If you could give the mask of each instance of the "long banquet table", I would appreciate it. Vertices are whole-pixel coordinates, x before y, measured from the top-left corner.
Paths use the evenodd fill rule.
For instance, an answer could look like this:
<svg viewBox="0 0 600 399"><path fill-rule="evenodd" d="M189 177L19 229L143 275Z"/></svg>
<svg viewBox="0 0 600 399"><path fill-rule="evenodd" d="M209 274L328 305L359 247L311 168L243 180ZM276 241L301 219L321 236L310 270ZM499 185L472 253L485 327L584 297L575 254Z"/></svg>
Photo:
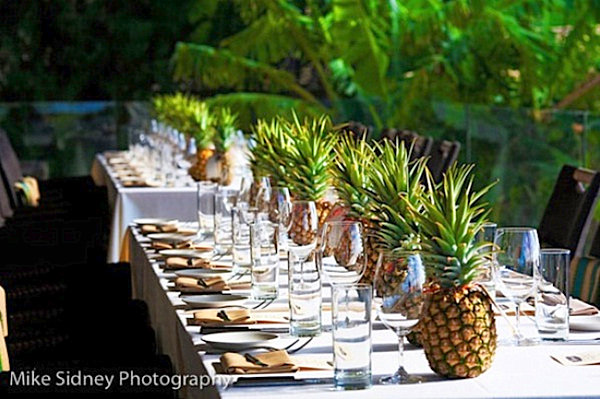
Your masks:
<svg viewBox="0 0 600 399"><path fill-rule="evenodd" d="M196 188L192 186L182 187L124 187L117 178L115 173L109 165L106 158L103 154L97 154L92 165L91 175L96 185L107 187L109 206L111 217L111 223L107 261L111 263L129 260L128 248L125 239L128 226L134 219L147 217L158 218L170 218L182 220L193 220L197 217L196 212Z"/></svg>
<svg viewBox="0 0 600 399"><path fill-rule="evenodd" d="M405 353L405 364L408 372L429 377L431 381L413 385L391 386L374 384L370 390L338 392L332 389L332 371L317 372L314 376L321 378L321 382L313 383L273 386L247 384L243 386L218 387L212 386L201 389L194 387L184 387L179 392L181 398L214 398L281 397L286 395L307 398L339 397L350 398L371 396L379 399L404 397L435 398L517 398L600 397L600 365L570 367L561 365L549 356L579 353L589 351L600 352L600 346L595 345L541 344L527 347L499 346L492 368L478 378L459 380L446 380L437 378L429 368L423 350L407 346ZM208 352L200 333L200 326L187 326L184 304L177 292L169 288L169 274L164 272L159 265L160 258L148 244L148 239L133 228L129 238L130 242L133 288L135 297L148 303L152 323L157 333L160 350L171 357L176 373L186 375L215 375L213 364L218 361L220 355ZM397 366L397 342L394 334L376 322L373 329L372 369L375 382L381 376L393 373ZM298 355L308 354L330 360L332 356L331 334L327 332L311 341ZM571 339L600 339L600 332L571 332ZM522 317L523 330L526 335L537 334L533 322L530 317ZM499 337L507 337L509 329L504 319L497 317ZM285 304L287 275L281 274L281 293L277 303ZM329 312L323 311L324 324L330 323ZM324 302L328 301L329 288L323 288ZM257 302L249 301L248 307Z"/></svg>

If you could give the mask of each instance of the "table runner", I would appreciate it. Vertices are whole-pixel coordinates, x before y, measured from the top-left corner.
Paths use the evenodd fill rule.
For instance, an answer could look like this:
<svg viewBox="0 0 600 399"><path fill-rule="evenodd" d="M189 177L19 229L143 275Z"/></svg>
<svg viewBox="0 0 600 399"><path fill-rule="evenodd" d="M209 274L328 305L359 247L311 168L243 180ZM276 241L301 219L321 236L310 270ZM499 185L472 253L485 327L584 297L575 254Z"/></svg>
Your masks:
<svg viewBox="0 0 600 399"><path fill-rule="evenodd" d="M600 350L600 345L541 345L528 347L499 346L494 363L491 369L478 378L461 380L441 380L414 385L392 386L375 385L369 390L340 393L333 391L331 383L312 385L268 387L231 387L220 392L221 397L228 398L259 397L281 397L285 395L307 398L340 397L348 398L372 396L379 399L405 397L450 398L471 398L500 397L509 398L600 397L600 366L565 367L550 358L551 354L570 354L592 350ZM154 261L149 260L147 252L140 245L138 233L134 230L130 237L132 251L131 256L134 296L148 302L152 324L156 330L160 349L170 356L178 374L215 374L212 364L218 360L220 354L206 354L198 326L186 326L186 315L182 309L184 304L177 292L168 291L166 275ZM373 332L373 354L372 358L374 381L380 376L393 373L397 365L397 346L395 335L387 329L376 328ZM408 372L436 378L429 368L423 351L419 349L407 349L405 353L405 364ZM331 357L331 333L323 333L298 354L312 354L316 356ZM215 397L218 392L192 388L180 392L182 398ZM527 334L535 334L535 326L530 318L522 317L523 331ZM599 338L600 333L580 333L572 333L572 339ZM499 317L498 329L500 337L508 335L508 325ZM282 295L278 302L285 303L285 281L288 276L282 275ZM325 323L330 322L330 313L324 310L323 315ZM324 288L324 301L328 302L329 288Z"/></svg>

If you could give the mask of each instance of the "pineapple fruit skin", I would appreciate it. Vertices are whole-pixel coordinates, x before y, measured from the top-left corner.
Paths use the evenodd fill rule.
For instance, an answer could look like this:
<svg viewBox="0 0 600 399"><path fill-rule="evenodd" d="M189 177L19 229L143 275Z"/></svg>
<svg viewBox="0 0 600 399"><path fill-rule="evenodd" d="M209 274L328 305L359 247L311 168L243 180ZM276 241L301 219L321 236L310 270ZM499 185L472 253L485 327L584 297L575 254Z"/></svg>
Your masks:
<svg viewBox="0 0 600 399"><path fill-rule="evenodd" d="M420 323L421 342L430 366L437 374L450 378L468 378L477 377L491 367L496 349L497 332L494 315L490 298L483 290L476 286L466 286L464 287L447 289L439 288L430 294L427 298Z"/></svg>
<svg viewBox="0 0 600 399"><path fill-rule="evenodd" d="M207 175L207 165L210 159L214 156L215 152L213 149L202 149L197 152L196 159L196 163L190 167L189 172L193 179L197 181L204 181L208 180Z"/></svg>

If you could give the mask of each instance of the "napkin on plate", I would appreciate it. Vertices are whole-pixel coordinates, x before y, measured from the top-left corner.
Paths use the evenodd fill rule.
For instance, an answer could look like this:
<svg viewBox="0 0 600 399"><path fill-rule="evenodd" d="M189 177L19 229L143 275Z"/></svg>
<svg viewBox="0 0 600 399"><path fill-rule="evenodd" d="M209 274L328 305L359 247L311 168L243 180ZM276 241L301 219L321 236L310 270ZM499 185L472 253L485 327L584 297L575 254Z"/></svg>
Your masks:
<svg viewBox="0 0 600 399"><path fill-rule="evenodd" d="M175 243L164 242L160 241L153 241L151 245L154 249L160 250L165 249L183 249L190 248L191 246L191 242L187 241Z"/></svg>
<svg viewBox="0 0 600 399"><path fill-rule="evenodd" d="M188 318L188 325L199 325L205 327L218 327L227 325L246 324L285 324L289 323L289 310L284 312L271 312L267 310L255 310L228 308L226 309L203 309L194 311L193 318Z"/></svg>
<svg viewBox="0 0 600 399"><path fill-rule="evenodd" d="M210 277L202 279L193 278L189 277L180 277L176 278L175 283L175 288L183 292L219 292L224 290L228 287L226 282L222 278L220 275L215 277Z"/></svg>
<svg viewBox="0 0 600 399"><path fill-rule="evenodd" d="M226 372L230 374L252 374L275 373L283 373L307 370L329 370L333 367L325 361L311 356L291 356L284 350L268 352L253 355L228 352L222 355L220 359L221 368Z"/></svg>
<svg viewBox="0 0 600 399"><path fill-rule="evenodd" d="M208 260L200 258L194 258L172 257L168 257L165 261L165 269L182 269L205 268L211 268Z"/></svg>
<svg viewBox="0 0 600 399"><path fill-rule="evenodd" d="M575 298L571 298L570 303L570 316L586 316L595 315L599 312L596 307L585 302Z"/></svg>
<svg viewBox="0 0 600 399"><path fill-rule="evenodd" d="M142 225L141 228L141 234L160 233L170 233L177 232L178 230L177 226L173 224L157 225L147 224L149 225Z"/></svg>

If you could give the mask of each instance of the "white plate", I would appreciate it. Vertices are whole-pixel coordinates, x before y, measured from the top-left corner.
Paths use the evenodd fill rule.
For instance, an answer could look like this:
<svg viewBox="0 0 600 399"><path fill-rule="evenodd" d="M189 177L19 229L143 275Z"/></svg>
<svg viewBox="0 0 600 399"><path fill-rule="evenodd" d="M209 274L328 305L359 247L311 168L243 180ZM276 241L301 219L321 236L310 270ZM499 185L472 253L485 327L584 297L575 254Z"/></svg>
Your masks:
<svg viewBox="0 0 600 399"><path fill-rule="evenodd" d="M226 269L225 270L221 269L204 269L198 268L200 269L187 269L179 270L175 271L175 275L179 277L187 277L200 279L205 278L220 276L224 276L231 273L231 271Z"/></svg>
<svg viewBox="0 0 600 399"><path fill-rule="evenodd" d="M577 331L600 331L600 314L589 316L570 316L569 321L570 329Z"/></svg>
<svg viewBox="0 0 600 399"><path fill-rule="evenodd" d="M241 350L258 346L269 345L271 341L275 340L279 337L275 334L262 332L225 332L223 333L219 333L209 334L202 336L202 340L217 349L230 350Z"/></svg>
<svg viewBox="0 0 600 399"><path fill-rule="evenodd" d="M165 249L158 252L165 257L179 257L189 259L208 259L212 258L212 250L208 249L204 250L190 249Z"/></svg>
<svg viewBox="0 0 600 399"><path fill-rule="evenodd" d="M173 225L177 223L178 221L179 220L175 219L153 218L137 218L139 219L134 219L133 222L134 223L139 226L142 225L154 225L158 226L167 225Z"/></svg>
<svg viewBox="0 0 600 399"><path fill-rule="evenodd" d="M153 233L146 236L153 241L157 241L169 243L180 243L187 242L191 240L190 236L187 236L175 233Z"/></svg>
<svg viewBox="0 0 600 399"><path fill-rule="evenodd" d="M217 308L229 306L239 306L249 299L247 296L238 295L216 294L208 294L206 295L195 295L181 296L182 301L191 306L201 308Z"/></svg>

